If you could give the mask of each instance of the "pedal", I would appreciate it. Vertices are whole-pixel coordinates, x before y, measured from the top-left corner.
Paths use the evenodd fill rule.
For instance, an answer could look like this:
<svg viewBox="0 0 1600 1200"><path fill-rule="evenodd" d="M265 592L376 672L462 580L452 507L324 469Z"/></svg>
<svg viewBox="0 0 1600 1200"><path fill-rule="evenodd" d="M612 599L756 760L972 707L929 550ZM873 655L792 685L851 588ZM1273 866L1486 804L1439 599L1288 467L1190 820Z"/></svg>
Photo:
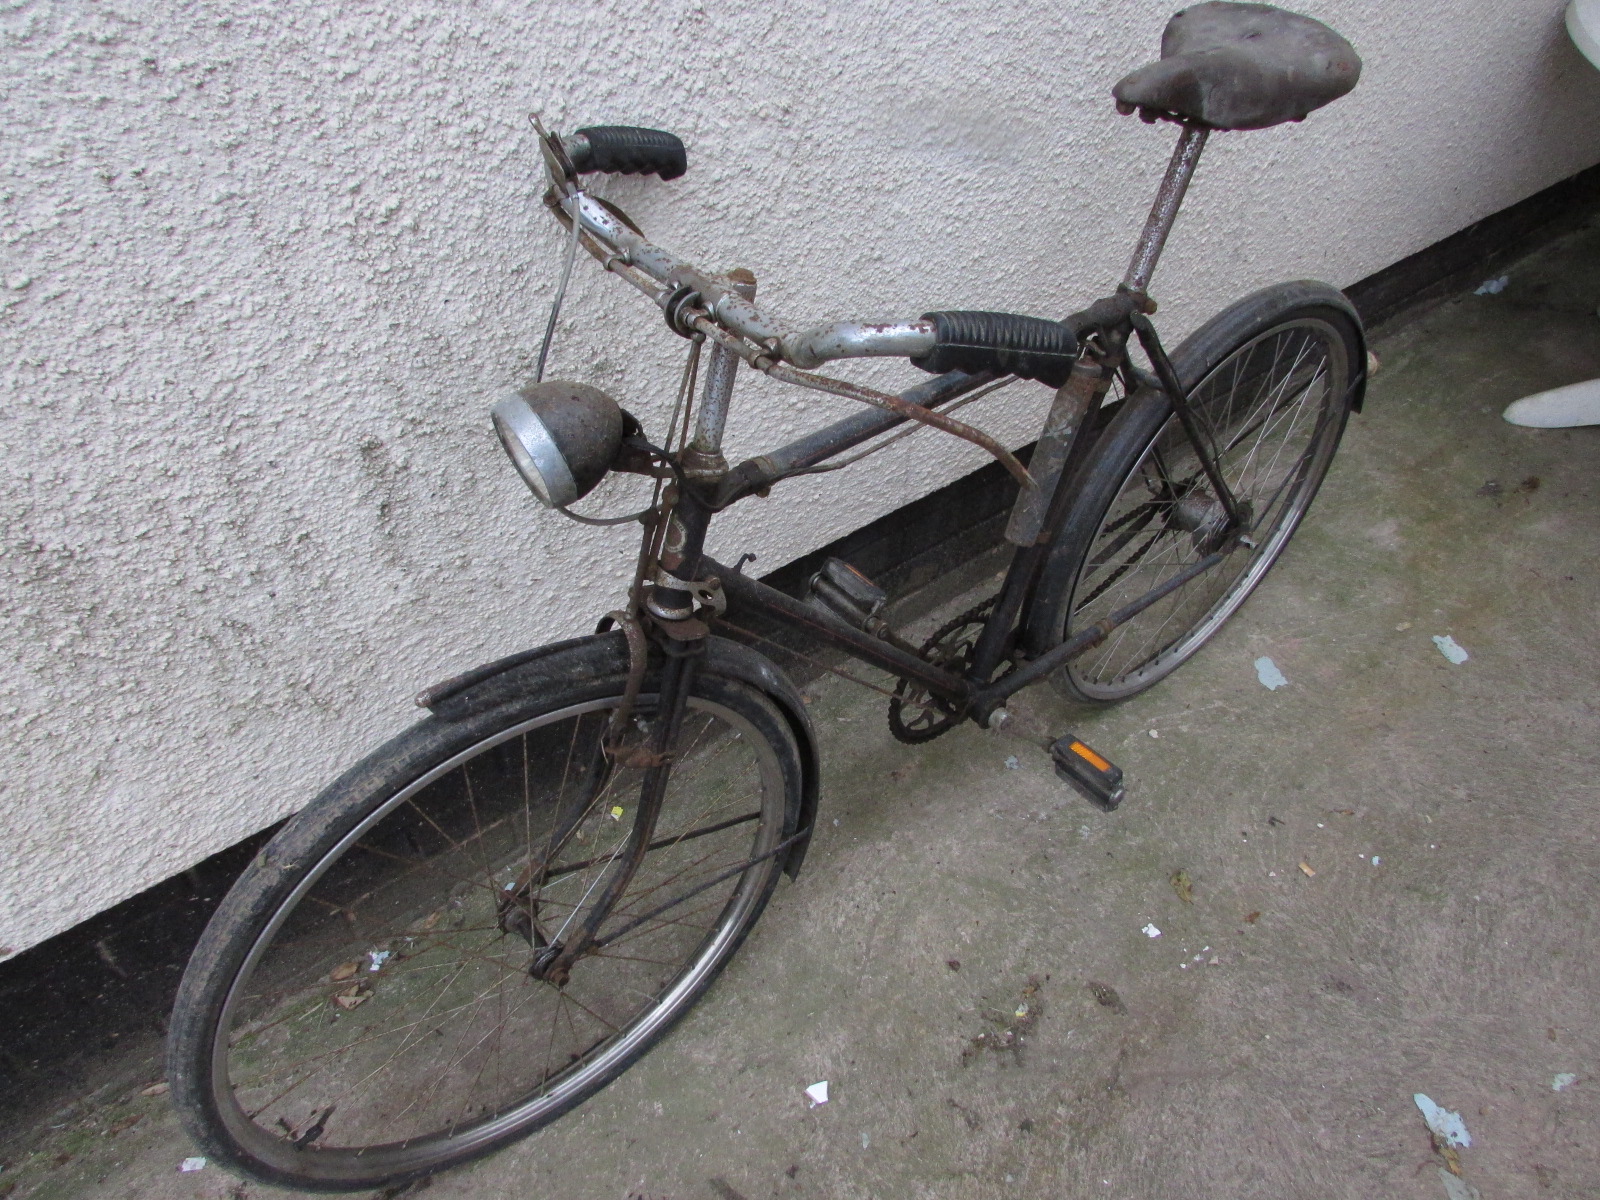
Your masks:
<svg viewBox="0 0 1600 1200"><path fill-rule="evenodd" d="M887 601L887 593L856 568L838 558L829 558L824 563L822 569L809 579L804 597L807 602L832 613L858 628L874 632L879 616Z"/></svg>
<svg viewBox="0 0 1600 1200"><path fill-rule="evenodd" d="M1051 744L1050 753L1058 776L1075 787L1096 807L1106 812L1114 811L1125 796L1122 770L1090 747L1068 733Z"/></svg>

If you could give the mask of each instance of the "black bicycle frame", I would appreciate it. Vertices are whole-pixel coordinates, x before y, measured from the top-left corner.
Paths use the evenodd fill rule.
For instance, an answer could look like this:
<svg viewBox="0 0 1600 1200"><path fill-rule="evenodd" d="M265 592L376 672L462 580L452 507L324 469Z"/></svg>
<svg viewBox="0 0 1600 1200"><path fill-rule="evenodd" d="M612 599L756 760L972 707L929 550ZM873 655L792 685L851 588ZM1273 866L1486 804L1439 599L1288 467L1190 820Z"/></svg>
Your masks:
<svg viewBox="0 0 1600 1200"><path fill-rule="evenodd" d="M1009 695L1098 644L1116 627L1215 565L1226 551L1214 553L1097 624L996 679L995 672L1016 653L1015 635L1070 506L1075 469L1090 455L1108 420L1103 397L1119 375L1128 394L1145 385L1165 391L1236 533L1243 534L1246 521L1199 434L1184 391L1146 314L1155 311L1146 290L1210 131L1197 123L1185 122L1119 291L1065 320L1084 349L1070 379L1060 388L1029 463L1038 493L1020 493L1005 535L1015 547L1002 589L980 633L965 676L957 676L832 614L709 561L701 562L699 551L712 513L905 423L906 415L881 409L866 410L701 482L700 493L684 478L668 541L688 552L663 557L661 582L655 586L655 612L692 612L690 582L719 587L736 609L750 610L920 686L985 725ZM900 404L934 409L976 390L994 376L951 372L898 394ZM1155 379L1144 376L1129 365L1125 347L1136 336L1155 368ZM668 639L699 632L680 630Z"/></svg>
<svg viewBox="0 0 1600 1200"><path fill-rule="evenodd" d="M735 362L714 360L708 376L722 379L709 424L712 434L669 463L674 476L663 539L655 522L647 524L630 610L635 639L643 623L669 660L656 706L662 718L649 738L646 778L628 850L606 891L570 945L549 947L540 967L554 980L590 946L653 836L654 814L671 768L673 733L692 689L703 647L722 613L755 613L919 687L987 728L1010 696L1103 642L1112 631L1223 561L1245 531L1238 510L1198 432L1180 383L1146 315L1155 310L1145 290L1205 142L1206 128L1187 123L1119 291L1066 320L1084 348L1069 380L1059 389L1029 464L1036 489L1020 490L1006 535L1014 548L1004 585L985 621L965 675L958 675L865 628L858 628L823 606L793 597L703 555L706 531L716 512L907 422L906 405L933 410L992 382L994 375L949 372L894 397L902 411L868 409L728 470L720 456L720 434ZM1039 577L1070 509L1075 468L1091 455L1108 419L1104 397L1119 377L1129 395L1146 386L1164 390L1229 516L1235 538L1150 591L1032 659L1020 658L1015 642ZM1136 336L1157 371L1153 380L1130 367L1124 351ZM638 649L631 654L634 689L646 666ZM754 295L753 276L739 294ZM995 678L1006 661L1016 665Z"/></svg>
<svg viewBox="0 0 1600 1200"><path fill-rule="evenodd" d="M1128 385L1141 382L1127 365L1122 349L1136 330L1166 368L1166 358L1148 325L1139 321L1139 299L1124 291L1069 319L1094 338L1099 350L1085 350L1084 412L1066 433L1053 477L1042 483L1050 494L1033 500L1046 514L1029 543L1015 547L997 603L985 622L968 673L959 676L841 618L821 606L793 597L701 554L711 516L731 502L903 423L907 418L876 410L844 420L729 471L705 496L685 487L675 506L661 581L655 585L656 608L684 609L691 605L691 592L670 586L668 577L722 591L730 614L756 613L856 659L917 684L985 725L1010 696L1100 644L1113 630L1215 566L1227 553L1215 551L1099 622L995 679L992 674L1015 648L1009 643L1072 502L1072 470L1091 453L1109 418L1101 400L1119 371ZM946 403L977 388L991 377L953 372L902 394L902 398L918 404ZM705 635L668 621L666 640L680 644ZM1206 447L1196 438L1194 446L1209 474L1216 472ZM1185 396L1175 398L1174 409L1187 417Z"/></svg>

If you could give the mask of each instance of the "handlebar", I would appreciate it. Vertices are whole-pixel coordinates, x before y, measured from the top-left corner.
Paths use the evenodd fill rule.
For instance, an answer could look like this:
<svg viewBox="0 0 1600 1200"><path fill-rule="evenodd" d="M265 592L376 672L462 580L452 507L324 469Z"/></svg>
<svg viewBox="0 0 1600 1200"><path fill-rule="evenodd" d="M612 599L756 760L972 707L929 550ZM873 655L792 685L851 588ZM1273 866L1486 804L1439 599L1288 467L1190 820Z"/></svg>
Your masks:
<svg viewBox="0 0 1600 1200"><path fill-rule="evenodd" d="M912 321L872 322L842 321L796 330L766 313L722 278L707 274L637 232L618 211L582 191L570 174L557 170L561 155L548 155L558 206L616 260L643 273L662 287L654 297L671 316L669 305L693 292L697 306L722 329L759 346L765 355L806 370L840 358L903 357L935 375L955 370L1019 376L1057 386L1064 382L1078 353L1077 333L1071 325L1008 313L974 312L932 312ZM588 127L557 143L575 172L656 173L666 180L683 174L687 160L682 141L668 132L631 127Z"/></svg>
<svg viewBox="0 0 1600 1200"><path fill-rule="evenodd" d="M687 171L686 148L678 137L666 131L626 126L596 126L579 129L562 143L574 167L579 174L595 172L630 174L657 174L663 181L678 178Z"/></svg>

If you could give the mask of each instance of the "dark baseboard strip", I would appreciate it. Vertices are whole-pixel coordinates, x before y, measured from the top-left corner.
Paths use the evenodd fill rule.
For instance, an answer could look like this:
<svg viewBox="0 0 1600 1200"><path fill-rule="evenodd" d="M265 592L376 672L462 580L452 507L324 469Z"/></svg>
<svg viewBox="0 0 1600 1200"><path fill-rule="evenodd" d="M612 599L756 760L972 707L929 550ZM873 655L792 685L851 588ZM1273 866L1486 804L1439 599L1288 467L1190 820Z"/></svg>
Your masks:
<svg viewBox="0 0 1600 1200"><path fill-rule="evenodd" d="M272 831L268 830L0 965L0 1009L8 1014L8 1037L0 1047L0 1118L22 1110L36 1098L72 1088L94 1056L112 1049L120 1038L161 1031L188 952L232 879ZM795 595L827 556L843 557L902 600L954 569L980 559L999 543L1010 500L1009 480L993 463L766 576L766 581ZM1573 176L1346 289L1368 326L1379 326L1415 313L1493 273L1500 266L1600 213L1599 165ZM817 675L817 663L784 641L787 630L757 627L761 648L803 678Z"/></svg>
<svg viewBox="0 0 1600 1200"><path fill-rule="evenodd" d="M1600 164L1557 183L1450 236L1344 289L1370 330L1400 317L1414 318L1436 302L1495 276L1498 268L1526 254L1535 247L1575 228L1600 212Z"/></svg>

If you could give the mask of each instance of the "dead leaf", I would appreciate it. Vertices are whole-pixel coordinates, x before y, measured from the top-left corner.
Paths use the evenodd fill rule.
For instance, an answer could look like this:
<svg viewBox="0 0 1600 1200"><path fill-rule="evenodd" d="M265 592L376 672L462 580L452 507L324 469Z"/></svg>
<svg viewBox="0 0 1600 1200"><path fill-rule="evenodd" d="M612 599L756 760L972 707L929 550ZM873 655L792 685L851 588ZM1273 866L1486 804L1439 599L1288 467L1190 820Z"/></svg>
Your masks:
<svg viewBox="0 0 1600 1200"><path fill-rule="evenodd" d="M1032 1032L1042 1011L1041 1003L1033 999L1040 990L1041 982L1036 976L1030 976L1022 992L1023 999L1016 1004L1012 1012L1005 1013L989 1010L983 1014L996 1028L971 1038L961 1057L961 1065L966 1066L980 1051L1011 1052L1018 1066L1023 1065L1023 1046Z"/></svg>
<svg viewBox="0 0 1600 1200"><path fill-rule="evenodd" d="M1463 1175L1459 1154L1456 1148L1444 1143L1436 1137L1434 1143L1434 1148L1444 1162L1447 1169L1454 1175L1459 1176Z"/></svg>
<svg viewBox="0 0 1600 1200"><path fill-rule="evenodd" d="M434 911L414 926L414 932L419 933L431 932L440 922L442 915L442 911Z"/></svg>
<svg viewBox="0 0 1600 1200"><path fill-rule="evenodd" d="M1186 904L1193 904L1192 882L1186 871L1179 869L1170 876L1170 884L1180 900Z"/></svg>
<svg viewBox="0 0 1600 1200"><path fill-rule="evenodd" d="M169 1083L162 1081L150 1085L140 1090L140 1095L147 1097L155 1097L167 1094L170 1089Z"/></svg>
<svg viewBox="0 0 1600 1200"><path fill-rule="evenodd" d="M128 1116L110 1126L106 1132L106 1136L115 1136L130 1128L142 1120L144 1114L140 1113Z"/></svg>
<svg viewBox="0 0 1600 1200"><path fill-rule="evenodd" d="M1303 860L1298 865L1299 869L1308 877L1314 877L1318 873Z"/></svg>
<svg viewBox="0 0 1600 1200"><path fill-rule="evenodd" d="M1098 1004L1111 1009L1120 1015L1126 1015L1128 1010L1125 1003L1115 989L1105 984L1090 980L1086 982L1086 986L1093 996Z"/></svg>
<svg viewBox="0 0 1600 1200"><path fill-rule="evenodd" d="M360 968L360 964L355 961L347 961L336 966L330 973L330 978L337 982L347 980L356 975Z"/></svg>
<svg viewBox="0 0 1600 1200"><path fill-rule="evenodd" d="M1243 917L1244 922L1252 925L1256 923L1262 915L1260 911L1253 911Z"/></svg>
<svg viewBox="0 0 1600 1200"><path fill-rule="evenodd" d="M351 1010L368 1000L372 993L358 983L350 986L333 995L332 999L334 1004L346 1011Z"/></svg>

